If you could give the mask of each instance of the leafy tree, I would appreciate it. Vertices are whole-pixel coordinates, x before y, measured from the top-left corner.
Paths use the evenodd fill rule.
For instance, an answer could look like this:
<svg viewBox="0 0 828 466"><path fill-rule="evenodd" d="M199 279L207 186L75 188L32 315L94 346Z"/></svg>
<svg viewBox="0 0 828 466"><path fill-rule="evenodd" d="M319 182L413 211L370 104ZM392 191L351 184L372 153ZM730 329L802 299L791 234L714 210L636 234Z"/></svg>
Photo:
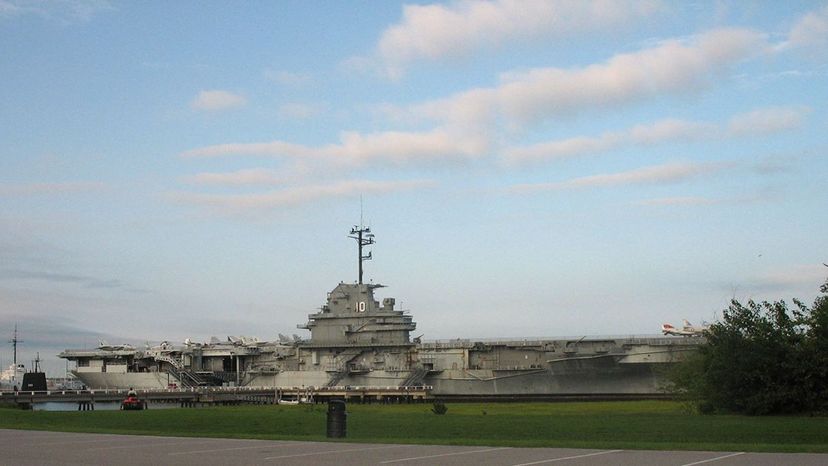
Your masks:
<svg viewBox="0 0 828 466"><path fill-rule="evenodd" d="M824 294L815 300L808 321L809 331L804 342L804 363L808 369L804 372L809 376L802 382L808 387L807 395L809 404L816 410L823 412L828 412L828 279L819 290Z"/></svg>
<svg viewBox="0 0 828 466"><path fill-rule="evenodd" d="M784 301L758 303L751 300L744 305L734 299L724 312L722 320L711 325L707 337L707 343L673 370L670 376L673 391L701 412L732 412L756 415L786 413L821 412L828 410L828 295L828 281L820 287L823 295L818 297L811 309L796 299L791 309Z"/></svg>

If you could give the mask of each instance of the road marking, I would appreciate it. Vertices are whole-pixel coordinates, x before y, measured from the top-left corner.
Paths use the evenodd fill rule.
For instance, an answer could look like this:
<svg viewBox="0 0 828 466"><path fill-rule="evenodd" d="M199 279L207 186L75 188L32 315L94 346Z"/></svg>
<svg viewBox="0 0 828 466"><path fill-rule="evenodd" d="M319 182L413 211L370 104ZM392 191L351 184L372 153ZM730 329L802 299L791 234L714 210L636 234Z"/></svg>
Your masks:
<svg viewBox="0 0 828 466"><path fill-rule="evenodd" d="M466 451L432 455L416 457L405 458L383 461L378 464L385 464L399 462L409 461L433 458L456 455L460 455L478 453L495 451L500 450L508 449L511 447L503 447L499 448L492 448L477 450Z"/></svg>
<svg viewBox="0 0 828 466"><path fill-rule="evenodd" d="M518 464L511 466L526 466L531 465L548 463L568 460L595 456L614 453L621 452L624 450L610 450L608 451L603 451L586 454L564 457L550 459Z"/></svg>
<svg viewBox="0 0 828 466"><path fill-rule="evenodd" d="M176 442L158 443L135 443L130 445L114 446L109 447L91 448L86 451L93 451L108 450L117 449L134 448L138 448L160 446L190 445L194 443L203 443L212 442L212 440L204 440L202 441Z"/></svg>
<svg viewBox="0 0 828 466"><path fill-rule="evenodd" d="M33 443L16 443L15 447L33 447L54 445L75 444L94 443L124 441L128 441L131 439L118 437L92 440L70 440L73 438L83 439L84 438L88 438L88 436L51 436L45 439L47 441L37 441ZM28 440L35 441L36 439L29 437L27 437L22 440ZM65 439L67 440L53 441L49 439ZM2 439L9 441L14 439Z"/></svg>
<svg viewBox="0 0 828 466"><path fill-rule="evenodd" d="M745 454L745 452L736 452L738 453L734 453L726 455L705 460L689 463L682 465L683 466L690 466L707 463L712 462L731 457L733 457Z"/></svg>
<svg viewBox="0 0 828 466"><path fill-rule="evenodd" d="M361 448L338 450L330 450L319 452L314 452L298 454L269 457L262 458L266 460L311 456L338 453L375 450L406 447L410 447L412 445L393 445L389 446L385 446L365 448Z"/></svg>
<svg viewBox="0 0 828 466"><path fill-rule="evenodd" d="M122 442L131 441L131 439L119 438L114 438L110 439L86 440L70 440L50 442L43 443L41 442L31 445L34 446L42 446L59 445L63 445L70 444L68 445L79 444L91 443L112 442Z"/></svg>
<svg viewBox="0 0 828 466"><path fill-rule="evenodd" d="M261 441L263 442L257 445L238 447L232 447L215 449L205 450L199 450L169 453L170 456L190 454L212 453L216 452L240 450L263 448L268 448L286 446L292 446L301 445L305 444L301 442L285 443L272 443L265 441Z"/></svg>

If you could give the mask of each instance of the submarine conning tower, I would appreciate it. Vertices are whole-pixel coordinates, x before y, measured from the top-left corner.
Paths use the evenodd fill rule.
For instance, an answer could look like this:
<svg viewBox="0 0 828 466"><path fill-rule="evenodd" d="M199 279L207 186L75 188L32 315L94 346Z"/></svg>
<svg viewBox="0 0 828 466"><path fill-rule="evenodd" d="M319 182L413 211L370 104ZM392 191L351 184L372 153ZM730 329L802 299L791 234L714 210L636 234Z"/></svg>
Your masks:
<svg viewBox="0 0 828 466"><path fill-rule="evenodd" d="M354 227L351 231L352 237L358 242L359 274L359 282L354 284L340 283L327 295L327 302L320 308L320 312L308 315L308 323L299 327L311 330L311 340L304 346L399 346L412 345L409 333L417 328L410 315L405 315L403 311L395 310L395 298L384 298L381 305L374 297L374 290L385 286L378 284L362 284L363 261L371 259L371 254L363 255L363 247L374 243L374 236L367 227Z"/></svg>

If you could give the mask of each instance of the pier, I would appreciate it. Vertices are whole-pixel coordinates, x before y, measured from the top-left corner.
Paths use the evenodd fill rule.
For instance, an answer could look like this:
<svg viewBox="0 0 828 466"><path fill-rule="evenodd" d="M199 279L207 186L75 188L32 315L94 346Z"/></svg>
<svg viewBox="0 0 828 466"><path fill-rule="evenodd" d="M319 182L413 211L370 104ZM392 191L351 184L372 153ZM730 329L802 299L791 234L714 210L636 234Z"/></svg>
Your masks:
<svg viewBox="0 0 828 466"><path fill-rule="evenodd" d="M331 399L343 399L349 402L362 403L406 403L425 402L432 399L431 386L400 387L352 386L317 387L248 387L202 387L137 390L139 398L145 401L178 404L182 407L200 407L221 405L325 403ZM96 402L119 402L126 398L128 389L94 389L88 390L6 391L0 391L0 404L16 405L24 409L30 409L34 404L49 402L76 403L80 411L93 410Z"/></svg>

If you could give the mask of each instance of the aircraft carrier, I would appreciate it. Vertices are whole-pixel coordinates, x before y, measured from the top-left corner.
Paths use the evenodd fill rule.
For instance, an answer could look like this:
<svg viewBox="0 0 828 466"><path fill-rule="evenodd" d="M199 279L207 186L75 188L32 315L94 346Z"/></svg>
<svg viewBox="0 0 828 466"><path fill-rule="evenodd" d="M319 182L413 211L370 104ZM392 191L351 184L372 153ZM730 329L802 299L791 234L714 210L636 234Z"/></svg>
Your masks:
<svg viewBox="0 0 828 466"><path fill-rule="evenodd" d="M72 373L90 388L134 388L151 389L175 387L238 386L284 388L361 387L428 387L434 396L479 397L615 397L656 396L661 394L664 369L698 347L705 339L681 337L483 340L469 339L424 342L410 336L417 326L409 312L397 309L395 299L390 297L378 301L374 293L384 285L363 283L363 262L372 256L363 252L364 247L375 243L369 227L353 227L350 235L358 244L359 274L357 283L340 283L328 293L326 302L298 328L310 331L310 338L280 336L276 341L264 341L251 337L231 337L199 343L188 340L179 345L166 342L141 349L128 345L102 345L92 350L67 349L58 356L76 363Z"/></svg>

